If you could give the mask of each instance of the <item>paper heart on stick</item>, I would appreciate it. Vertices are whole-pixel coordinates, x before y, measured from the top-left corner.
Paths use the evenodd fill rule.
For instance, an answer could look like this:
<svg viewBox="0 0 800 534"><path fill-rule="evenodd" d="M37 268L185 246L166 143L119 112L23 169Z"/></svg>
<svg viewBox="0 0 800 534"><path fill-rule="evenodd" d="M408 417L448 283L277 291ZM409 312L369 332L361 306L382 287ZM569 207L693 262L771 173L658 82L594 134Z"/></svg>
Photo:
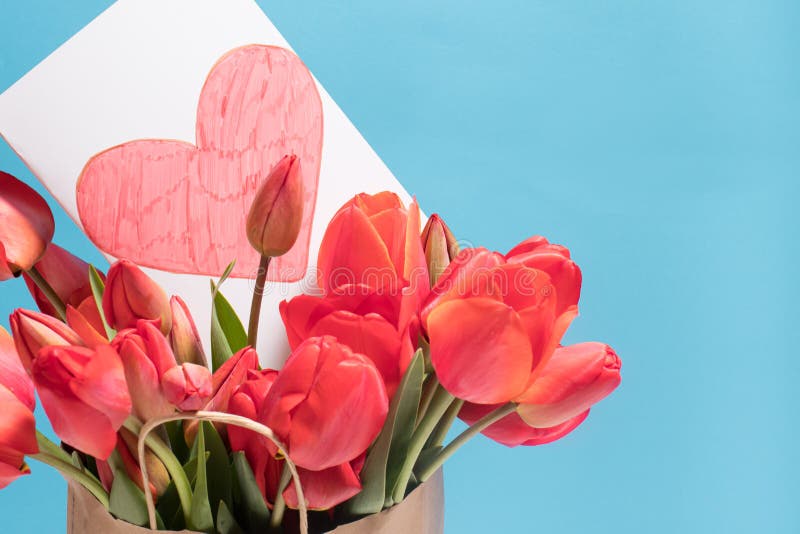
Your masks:
<svg viewBox="0 0 800 534"><path fill-rule="evenodd" d="M231 50L212 69L202 89L196 118L196 145L177 140L149 139L130 141L93 156L85 166L77 182L77 208L86 233L99 248L117 258L125 258L144 266L177 273L219 275L232 260L237 260L232 276L255 279L259 262L258 254L249 246L245 230L246 217L257 188L275 164L288 153L299 156L305 193L303 223L297 242L287 254L271 262L269 280L289 282L303 278L307 267L310 235L320 170L323 128L321 101L312 76L300 59L289 50L273 46L251 45Z"/></svg>

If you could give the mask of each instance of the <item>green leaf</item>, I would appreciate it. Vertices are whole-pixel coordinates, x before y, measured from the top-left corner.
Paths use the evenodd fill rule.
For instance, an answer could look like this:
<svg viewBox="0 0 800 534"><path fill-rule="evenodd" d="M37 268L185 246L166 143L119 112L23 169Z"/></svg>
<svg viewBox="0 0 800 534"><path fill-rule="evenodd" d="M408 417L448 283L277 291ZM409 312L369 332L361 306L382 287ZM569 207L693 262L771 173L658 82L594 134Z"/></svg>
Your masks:
<svg viewBox="0 0 800 534"><path fill-rule="evenodd" d="M232 477L228 453L225 444L213 425L208 422L203 422L206 449L209 455L207 463L207 473L209 500L213 511L218 509L218 503L224 502L228 506L232 506Z"/></svg>
<svg viewBox="0 0 800 534"><path fill-rule="evenodd" d="M109 498L110 498L109 510L115 517L136 525L145 526L149 524L148 514L144 494L128 476L123 469L119 469L114 472L114 477Z"/></svg>
<svg viewBox="0 0 800 534"><path fill-rule="evenodd" d="M391 498L415 425L421 394L424 375L424 357L420 349L411 361L395 394L391 401L388 414L382 430L368 454L360 476L363 488L361 492L345 503L345 511L352 516L364 515L377 513L383 508L387 498Z"/></svg>
<svg viewBox="0 0 800 534"><path fill-rule="evenodd" d="M186 527L183 513L180 507L180 500L175 486L173 481L171 481L164 493L159 497L157 505L157 510L162 517L171 518L167 526L172 530L182 530ZM196 455L182 465L190 484L194 484L196 480L197 468L198 461ZM206 451L206 461L210 455Z"/></svg>
<svg viewBox="0 0 800 534"><path fill-rule="evenodd" d="M103 280L96 268L92 264L89 267L89 280L93 296L108 339L113 339L116 334L116 331L108 325L103 308L102 302L105 285Z"/></svg>
<svg viewBox="0 0 800 534"><path fill-rule="evenodd" d="M167 433L172 451L181 463L185 463L189 458L189 448L187 445L183 429L183 421L171 421L164 425Z"/></svg>
<svg viewBox="0 0 800 534"><path fill-rule="evenodd" d="M233 453L233 465L236 484L236 493L239 502L237 507L239 518L244 518L248 532L264 532L269 528L270 512L264 500L251 469L243 452L239 451Z"/></svg>
<svg viewBox="0 0 800 534"><path fill-rule="evenodd" d="M233 354L247 346L247 334L239 318L231 305L221 292L217 292L214 301L214 308L220 325Z"/></svg>
<svg viewBox="0 0 800 534"><path fill-rule="evenodd" d="M224 501L220 501L217 513L217 522L216 522L218 534L244 534L244 532L237 522Z"/></svg>
<svg viewBox="0 0 800 534"><path fill-rule="evenodd" d="M236 352L247 345L247 334L240 320L231 305L219 291L221 285L231 273L235 262L231 262L217 283L211 281L212 301L211 334L212 364L214 372Z"/></svg>
<svg viewBox="0 0 800 534"><path fill-rule="evenodd" d="M209 502L206 466L206 461L198 461L196 479L192 496L191 512L188 527L193 530L205 532L213 531L214 525L213 518ZM207 458L206 454L204 433L202 424L198 428L196 440L196 458Z"/></svg>

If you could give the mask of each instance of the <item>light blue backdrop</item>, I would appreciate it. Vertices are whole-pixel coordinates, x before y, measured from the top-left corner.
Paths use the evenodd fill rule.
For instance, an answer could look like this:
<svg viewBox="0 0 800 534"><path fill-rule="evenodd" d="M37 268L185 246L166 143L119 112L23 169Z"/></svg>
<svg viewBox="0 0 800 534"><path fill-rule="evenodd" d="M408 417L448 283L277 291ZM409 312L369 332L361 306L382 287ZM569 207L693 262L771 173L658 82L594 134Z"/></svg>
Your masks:
<svg viewBox="0 0 800 534"><path fill-rule="evenodd" d="M623 384L576 432L553 446L509 450L483 439L473 442L448 465L446 533L662 533L800 532L800 477L797 385L800 380L797 319L798 203L800 196L800 68L800 3L771 1L491 1L321 2L293 0L261 2L273 20L384 160L428 212L440 211L460 237L503 251L534 232L570 246L585 275L581 314L568 335L568 341L601 340L611 343L623 358ZM109 0L73 2L31 0L0 3L0 91L9 85L110 4ZM59 477L39 464L34 473L0 493L4 533L63 532L65 489ZM102 259L60 211L56 241L97 262ZM31 304L19 281L1 285L0 316L5 317L14 306ZM7 146L0 144L0 167L33 184L35 180Z"/></svg>

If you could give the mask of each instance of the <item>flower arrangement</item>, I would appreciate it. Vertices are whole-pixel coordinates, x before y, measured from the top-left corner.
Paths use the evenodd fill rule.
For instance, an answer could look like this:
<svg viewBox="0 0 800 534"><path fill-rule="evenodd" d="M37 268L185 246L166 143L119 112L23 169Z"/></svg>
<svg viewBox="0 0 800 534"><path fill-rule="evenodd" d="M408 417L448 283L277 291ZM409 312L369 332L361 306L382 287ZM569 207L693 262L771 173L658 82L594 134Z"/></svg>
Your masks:
<svg viewBox="0 0 800 534"><path fill-rule="evenodd" d="M591 407L619 385L621 361L610 347L599 342L562 346L560 340L577 313L582 274L566 248L539 237L528 238L505 255L480 248L461 248L442 218L433 214L423 229L416 201L406 207L394 193L358 194L339 209L327 227L318 255L315 292L283 301L279 306L291 352L281 370L261 368L256 350L261 301L271 260L290 250L301 228L303 191L297 156L282 158L261 185L247 217L247 238L261 257L247 329L220 291L232 267L212 284L211 347L206 351L187 305L177 296L170 297L134 263L121 258L104 274L51 242L55 223L46 202L27 185L0 172L0 281L22 275L40 311L17 309L10 318L11 335L0 327L0 488L29 472L28 457L49 465L92 494L110 514L129 523L161 529L209 532L326 531L394 506L431 478L464 443L479 434L510 447L546 444L567 435L585 420ZM35 392L61 443L55 443L35 429ZM448 431L459 416L469 427L447 444Z"/></svg>

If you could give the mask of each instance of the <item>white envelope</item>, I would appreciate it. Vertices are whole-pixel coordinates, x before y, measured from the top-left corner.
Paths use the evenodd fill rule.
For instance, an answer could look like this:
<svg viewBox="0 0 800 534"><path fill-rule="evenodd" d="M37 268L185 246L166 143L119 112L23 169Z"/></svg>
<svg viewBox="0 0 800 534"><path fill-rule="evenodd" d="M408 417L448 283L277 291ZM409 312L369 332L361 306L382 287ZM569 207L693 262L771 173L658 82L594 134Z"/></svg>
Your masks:
<svg viewBox="0 0 800 534"><path fill-rule="evenodd" d="M195 122L200 91L215 61L234 48L253 43L291 48L272 23L253 0L119 0L0 96L0 133L79 226L75 184L85 164L93 155L118 144L139 138L161 138L195 143ZM309 250L309 269L311 273L325 226L341 204L358 192L396 191L406 203L410 197L321 85L317 82L324 115L323 144L317 199ZM278 302L302 291L304 281L273 286L264 299L258 350L264 365L279 366L288 354L286 338L278 312ZM148 273L171 294L178 294L187 302L202 333L208 337L210 318L209 277L146 269ZM227 282L222 290L246 323L254 281L236 278Z"/></svg>

